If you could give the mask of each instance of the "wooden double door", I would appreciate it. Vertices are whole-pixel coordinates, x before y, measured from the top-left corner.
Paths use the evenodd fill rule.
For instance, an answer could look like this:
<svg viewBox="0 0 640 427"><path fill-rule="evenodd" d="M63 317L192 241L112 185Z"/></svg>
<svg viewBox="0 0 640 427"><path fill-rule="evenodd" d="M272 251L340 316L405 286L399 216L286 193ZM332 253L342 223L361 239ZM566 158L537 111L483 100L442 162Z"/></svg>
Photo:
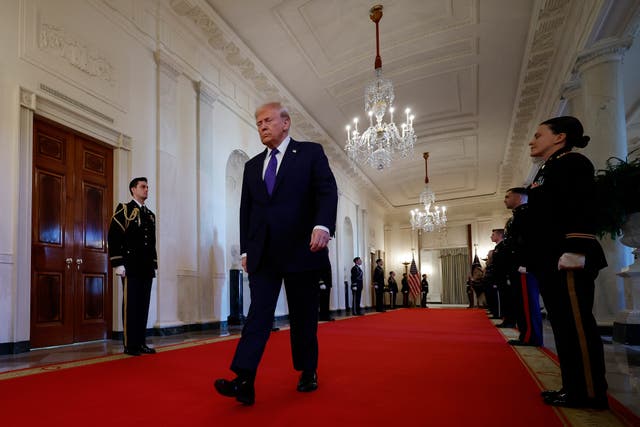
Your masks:
<svg viewBox="0 0 640 427"><path fill-rule="evenodd" d="M43 118L35 117L34 122L33 156L31 288L31 331L30 344L31 348L103 339L110 335L112 321L112 286L108 262L107 239L108 226L112 211L113 153L111 148L97 141Z"/></svg>

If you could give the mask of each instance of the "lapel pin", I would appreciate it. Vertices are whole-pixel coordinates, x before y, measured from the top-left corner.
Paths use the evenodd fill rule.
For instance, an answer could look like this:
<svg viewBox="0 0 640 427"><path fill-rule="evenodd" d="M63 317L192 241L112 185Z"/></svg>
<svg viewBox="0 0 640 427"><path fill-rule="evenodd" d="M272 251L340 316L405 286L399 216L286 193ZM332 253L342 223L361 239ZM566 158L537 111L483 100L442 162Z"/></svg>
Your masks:
<svg viewBox="0 0 640 427"><path fill-rule="evenodd" d="M297 150L295 149L292 150L293 153L297 153Z"/></svg>

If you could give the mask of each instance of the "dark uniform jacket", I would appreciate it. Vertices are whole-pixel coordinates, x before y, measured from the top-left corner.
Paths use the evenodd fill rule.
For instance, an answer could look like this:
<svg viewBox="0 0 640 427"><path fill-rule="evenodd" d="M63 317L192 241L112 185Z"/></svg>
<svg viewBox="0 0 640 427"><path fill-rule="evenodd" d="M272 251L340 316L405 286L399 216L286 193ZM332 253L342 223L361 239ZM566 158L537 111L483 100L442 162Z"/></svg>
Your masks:
<svg viewBox="0 0 640 427"><path fill-rule="evenodd" d="M526 255L527 241L531 239L528 236L531 228L528 204L524 203L512 210L512 216L507 222L505 226L504 239L503 241L506 249L509 266L509 272L513 273L520 267L527 267L527 257Z"/></svg>
<svg viewBox="0 0 640 427"><path fill-rule="evenodd" d="M373 277L373 282L374 286L378 286L377 292L382 292L385 282L384 276L384 272L383 268L377 265L374 270Z"/></svg>
<svg viewBox="0 0 640 427"><path fill-rule="evenodd" d="M429 291L429 284L427 280L426 279L422 279L421 282L421 292L428 293Z"/></svg>
<svg viewBox="0 0 640 427"><path fill-rule="evenodd" d="M541 167L528 191L529 197L528 201L531 229L531 238L527 258L527 267L531 267L532 271L556 268L559 257L567 251L586 255L585 269L597 271L607 266L603 250L595 237L593 199L595 192L594 167L584 155L563 148L551 155Z"/></svg>
<svg viewBox="0 0 640 427"><path fill-rule="evenodd" d="M111 222L108 234L108 249L112 267L124 265L127 276L142 277L155 277L155 271L157 267L156 236L156 217L147 207L140 208L134 199L128 203L121 203L116 206Z"/></svg>
<svg viewBox="0 0 640 427"><path fill-rule="evenodd" d="M357 265L354 265L351 270L351 281L352 287L355 286L358 290L362 290L363 288L363 272L361 268Z"/></svg>
<svg viewBox="0 0 640 427"><path fill-rule="evenodd" d="M395 278L389 277L388 280L388 284L389 292L396 293L398 293L398 286L396 281Z"/></svg>
<svg viewBox="0 0 640 427"><path fill-rule="evenodd" d="M484 281L487 286L496 286L500 288L506 285L507 275L508 274L510 265L508 257L508 253L504 239L497 243L492 253L491 262L488 262L485 269L485 274L483 278Z"/></svg>

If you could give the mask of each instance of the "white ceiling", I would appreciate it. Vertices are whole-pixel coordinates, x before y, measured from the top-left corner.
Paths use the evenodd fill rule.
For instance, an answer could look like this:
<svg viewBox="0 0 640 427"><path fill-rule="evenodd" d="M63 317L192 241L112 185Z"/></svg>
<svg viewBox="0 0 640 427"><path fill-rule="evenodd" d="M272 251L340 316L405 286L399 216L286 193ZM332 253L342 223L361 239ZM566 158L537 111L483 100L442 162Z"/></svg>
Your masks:
<svg viewBox="0 0 640 427"><path fill-rule="evenodd" d="M416 116L414 124L418 139L413 158L396 160L390 169L381 172L365 166L361 168L370 187L390 213L404 214L416 204L424 185L424 152L429 152L429 180L439 202L458 209L458 215L469 213L469 206L475 204L475 216L484 209L500 209L504 189L523 183L530 170L526 141L549 80L555 54L569 28L595 21L583 5L569 0L379 0L384 5L384 15L380 23L380 38L383 75L394 82L397 109L410 107ZM376 2L372 0L205 0L340 148L345 144L345 126L356 116L365 121L363 87L374 77L375 25L369 18L369 10ZM587 38L583 30L575 30L575 46Z"/></svg>

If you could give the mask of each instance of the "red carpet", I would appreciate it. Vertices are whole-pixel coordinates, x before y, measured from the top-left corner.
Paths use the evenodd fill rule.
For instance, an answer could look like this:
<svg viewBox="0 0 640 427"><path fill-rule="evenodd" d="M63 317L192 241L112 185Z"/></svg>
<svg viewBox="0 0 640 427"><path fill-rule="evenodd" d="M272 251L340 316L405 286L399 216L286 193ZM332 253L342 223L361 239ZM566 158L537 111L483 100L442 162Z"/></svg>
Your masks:
<svg viewBox="0 0 640 427"><path fill-rule="evenodd" d="M541 402L538 387L513 350L481 311L460 309L407 309L320 325L319 391L306 394L296 392L297 373L291 367L288 330L272 334L256 382L256 405L245 407L215 393L212 384L216 377L231 377L228 367L237 341L233 340L160 353L156 355L129 358L53 372L0 381L0 421L7 426L32 425L69 426L124 426L143 425L166 426L360 426L364 425L467 426L554 426L563 424L555 411Z"/></svg>

